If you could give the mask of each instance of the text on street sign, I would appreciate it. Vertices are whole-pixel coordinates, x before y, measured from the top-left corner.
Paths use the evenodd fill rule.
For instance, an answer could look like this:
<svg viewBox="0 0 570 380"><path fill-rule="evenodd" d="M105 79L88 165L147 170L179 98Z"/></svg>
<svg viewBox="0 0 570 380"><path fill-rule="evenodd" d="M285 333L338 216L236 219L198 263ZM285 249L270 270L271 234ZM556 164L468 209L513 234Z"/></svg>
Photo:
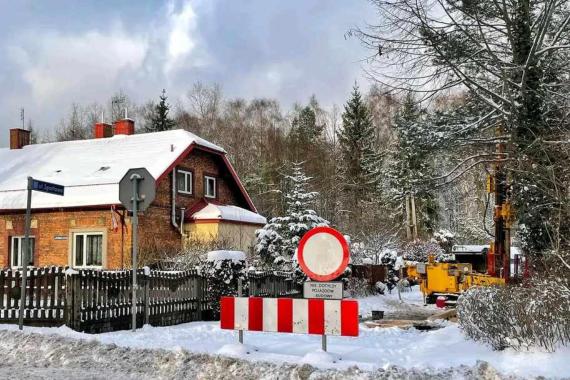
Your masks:
<svg viewBox="0 0 570 380"><path fill-rule="evenodd" d="M343 299L343 286L342 282L324 282L308 281L304 283L303 291L304 289L304 298L332 299Z"/></svg>
<svg viewBox="0 0 570 380"><path fill-rule="evenodd" d="M35 180L32 180L32 190L43 192L56 195L63 196L64 194L64 186L47 182L37 180L33 179Z"/></svg>

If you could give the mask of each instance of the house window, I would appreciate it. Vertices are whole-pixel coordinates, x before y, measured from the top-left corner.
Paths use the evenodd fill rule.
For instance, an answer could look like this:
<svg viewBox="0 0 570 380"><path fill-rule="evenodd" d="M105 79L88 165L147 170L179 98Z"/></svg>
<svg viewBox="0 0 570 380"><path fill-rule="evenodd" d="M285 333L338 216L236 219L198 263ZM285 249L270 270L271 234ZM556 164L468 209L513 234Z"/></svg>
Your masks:
<svg viewBox="0 0 570 380"><path fill-rule="evenodd" d="M190 171L181 170L177 170L177 188L179 193L185 194L189 194L191 195L193 191L193 173Z"/></svg>
<svg viewBox="0 0 570 380"><path fill-rule="evenodd" d="M10 263L12 267L22 267L22 254L24 250L24 246L25 236L12 236L10 240ZM33 254L35 246L35 241L34 237L30 237L29 240L30 243L28 259L28 266L33 266Z"/></svg>
<svg viewBox="0 0 570 380"><path fill-rule="evenodd" d="M208 176L204 176L204 184L205 188L204 191L205 197L212 198L216 198L216 178Z"/></svg>
<svg viewBox="0 0 570 380"><path fill-rule="evenodd" d="M73 233L73 267L102 267L103 251L103 234L98 232L90 232L86 233Z"/></svg>

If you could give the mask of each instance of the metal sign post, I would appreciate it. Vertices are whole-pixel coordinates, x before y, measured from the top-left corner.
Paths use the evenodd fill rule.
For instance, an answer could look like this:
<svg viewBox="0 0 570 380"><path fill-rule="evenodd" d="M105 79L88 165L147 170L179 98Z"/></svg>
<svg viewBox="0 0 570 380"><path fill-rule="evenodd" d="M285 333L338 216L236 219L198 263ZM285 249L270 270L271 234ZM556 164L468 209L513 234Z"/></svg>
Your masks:
<svg viewBox="0 0 570 380"><path fill-rule="evenodd" d="M132 219L132 312L132 330L136 332L137 301L136 295L137 285L136 277L137 267L137 258L138 226L138 202L139 204L138 184L142 177L138 174L135 173L131 175L130 179L132 183L133 194L132 199L132 210L133 214Z"/></svg>
<svg viewBox="0 0 570 380"><path fill-rule="evenodd" d="M137 289L137 277L136 273L138 266L137 258L138 250L138 213L145 210L151 204L155 197L156 186L155 181L151 174L144 168L138 168L136 169L129 169L122 179L119 184L119 198L122 204L127 210L132 211L132 290L131 295L132 331L136 331L137 303L137 299L136 295Z"/></svg>
<svg viewBox="0 0 570 380"><path fill-rule="evenodd" d="M27 280L27 269L29 249L29 241L31 218L31 209L32 187L32 177L27 177L27 202L25 218L25 238L21 255L21 261L22 269L20 297L19 320L19 330L23 330L23 325L25 309L25 299Z"/></svg>
<svg viewBox="0 0 570 380"><path fill-rule="evenodd" d="M303 237L299 243L298 254L298 259L299 265L305 274L314 281L320 282L320 284L306 282L304 285L304 297L308 298L343 299L342 282L340 285L326 281L331 281L339 277L345 270L349 261L349 249L347 241L339 231L329 227L317 227L308 231ZM323 351L327 352L327 338L326 334L322 334L322 339L321 343Z"/></svg>
<svg viewBox="0 0 570 380"><path fill-rule="evenodd" d="M238 297L242 297L243 289L242 280L240 277L238 280ZM243 344L243 330L241 329L239 330L238 331L238 340L240 344Z"/></svg>
<svg viewBox="0 0 570 380"><path fill-rule="evenodd" d="M25 219L25 236L20 259L22 268L19 315L19 330L23 330L23 323L24 319L26 295L28 262L30 257L30 245L31 211L32 190L39 191L51 194L63 196L64 194L64 186L60 185L36 180L29 176L27 178L27 199Z"/></svg>

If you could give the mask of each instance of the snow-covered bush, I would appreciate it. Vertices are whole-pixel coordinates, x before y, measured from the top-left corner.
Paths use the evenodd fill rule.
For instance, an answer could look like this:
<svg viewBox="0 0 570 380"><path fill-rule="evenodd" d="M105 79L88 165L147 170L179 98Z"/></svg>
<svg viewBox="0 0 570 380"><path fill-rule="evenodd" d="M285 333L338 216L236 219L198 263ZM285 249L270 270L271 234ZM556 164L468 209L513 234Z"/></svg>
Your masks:
<svg viewBox="0 0 570 380"><path fill-rule="evenodd" d="M206 256L207 252L218 250L230 250L234 249L234 242L221 238L209 240L205 240L196 238L190 238L185 240L184 247L173 251L162 251L161 260L153 265L161 270L170 270L181 271L195 269L200 266L201 263L206 260Z"/></svg>
<svg viewBox="0 0 570 380"><path fill-rule="evenodd" d="M200 272L207 280L208 285L207 298L211 303L215 313L219 313L219 300L221 296L238 296L238 281L242 279L243 293L247 295L247 271L245 257L245 253L238 251L213 251L208 253L207 260L201 263L200 267Z"/></svg>
<svg viewBox="0 0 570 380"><path fill-rule="evenodd" d="M376 291L374 287L370 286L368 280L363 278L350 277L346 279L346 286L345 288L349 296L353 298L357 298L364 297L376 294Z"/></svg>
<svg viewBox="0 0 570 380"><path fill-rule="evenodd" d="M444 262L453 260L453 256L445 252L438 243L422 241L421 240L406 243L401 246L402 256L404 260L415 262L428 262L428 255L433 255L436 262Z"/></svg>
<svg viewBox="0 0 570 380"><path fill-rule="evenodd" d="M516 349L526 349L530 347L541 347L551 352L561 345L570 345L570 289L567 278L565 282L552 278L547 280L543 279L529 286L514 286L480 287L471 288L459 298L457 305L457 312L460 326L468 336L475 340L484 342L499 350L509 347Z"/></svg>
<svg viewBox="0 0 570 380"><path fill-rule="evenodd" d="M366 236L357 241L353 241L350 245L351 253L351 262L354 264L381 264L381 257L385 251L395 249L396 245L394 242L395 238L394 236L382 232L378 232Z"/></svg>
<svg viewBox="0 0 570 380"><path fill-rule="evenodd" d="M387 289L387 285L380 281L379 281L375 283L375 288L378 294L382 294L383 295Z"/></svg>
<svg viewBox="0 0 570 380"><path fill-rule="evenodd" d="M431 241L439 245L443 249L446 254L451 254L452 249L455 239L455 235L450 231L445 229L441 229L434 233Z"/></svg>

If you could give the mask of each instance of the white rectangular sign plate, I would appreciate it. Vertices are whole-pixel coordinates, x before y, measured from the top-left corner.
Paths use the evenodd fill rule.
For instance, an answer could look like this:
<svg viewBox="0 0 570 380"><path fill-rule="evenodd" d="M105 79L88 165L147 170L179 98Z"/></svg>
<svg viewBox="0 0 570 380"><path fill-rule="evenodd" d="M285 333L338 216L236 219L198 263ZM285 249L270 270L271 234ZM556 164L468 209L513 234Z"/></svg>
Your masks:
<svg viewBox="0 0 570 380"><path fill-rule="evenodd" d="M343 298L343 282L326 282L308 281L304 283L304 298L334 299L339 300Z"/></svg>

